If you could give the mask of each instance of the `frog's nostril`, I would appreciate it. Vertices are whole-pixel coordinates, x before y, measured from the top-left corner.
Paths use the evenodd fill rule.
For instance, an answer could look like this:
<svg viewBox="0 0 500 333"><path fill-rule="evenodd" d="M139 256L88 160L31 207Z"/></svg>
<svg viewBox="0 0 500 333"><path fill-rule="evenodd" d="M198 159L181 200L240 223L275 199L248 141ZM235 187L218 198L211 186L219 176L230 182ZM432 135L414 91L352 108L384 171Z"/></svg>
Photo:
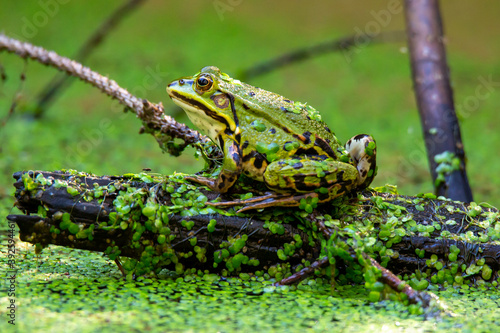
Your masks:
<svg viewBox="0 0 500 333"><path fill-rule="evenodd" d="M179 82L179 85L181 85L185 84L185 81L182 79L181 79L177 82Z"/></svg>

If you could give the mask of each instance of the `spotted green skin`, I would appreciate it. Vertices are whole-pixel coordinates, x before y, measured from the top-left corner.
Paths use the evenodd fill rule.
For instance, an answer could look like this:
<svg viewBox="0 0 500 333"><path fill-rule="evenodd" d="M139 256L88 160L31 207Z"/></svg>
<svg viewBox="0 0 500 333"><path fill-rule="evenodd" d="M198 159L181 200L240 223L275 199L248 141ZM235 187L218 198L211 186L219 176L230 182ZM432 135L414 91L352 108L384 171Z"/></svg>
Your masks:
<svg viewBox="0 0 500 333"><path fill-rule="evenodd" d="M359 135L348 141L347 149L339 143L334 134L322 120L320 114L311 106L291 100L277 94L243 83L221 72L217 67L210 66L204 68L197 74L171 82L167 87L167 92L174 102L183 108L193 123L205 134L221 147L224 153L223 166L218 178L191 177L191 179L221 193L227 192L242 173L253 179L263 182L277 194L272 197L263 197L246 202L248 209L272 206L297 206L301 198L316 197L319 202L325 202L345 193L367 187L375 175L375 158L376 152L374 139L367 135Z"/></svg>

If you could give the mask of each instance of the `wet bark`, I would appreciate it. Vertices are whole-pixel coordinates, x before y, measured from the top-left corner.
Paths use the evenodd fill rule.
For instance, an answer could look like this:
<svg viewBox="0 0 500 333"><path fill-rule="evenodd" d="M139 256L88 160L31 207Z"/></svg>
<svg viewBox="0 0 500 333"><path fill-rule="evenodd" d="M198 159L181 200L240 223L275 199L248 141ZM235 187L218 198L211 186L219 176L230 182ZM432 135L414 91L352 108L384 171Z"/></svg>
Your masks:
<svg viewBox="0 0 500 333"><path fill-rule="evenodd" d="M415 95L421 120L431 173L435 188L435 194L464 202L471 202L473 199L466 172L464 144L463 146L458 120L455 111L444 42L443 30L438 0L405 0L405 9L407 34ZM443 162L436 161L436 156L445 152L450 152L448 160Z"/></svg>
<svg viewBox="0 0 500 333"><path fill-rule="evenodd" d="M132 228L99 228L100 223L108 221L110 214L116 210L114 201L119 193L106 195L103 199L85 199L85 193L96 186L119 184L150 190L159 184L154 182L143 182L124 177L96 177L53 172L29 172L30 179L35 179L39 173L47 179L60 179L80 186L78 194L70 194L66 187L57 188L54 184L28 189L23 177L24 172L14 173L17 205L25 215L9 215L7 219L18 224L21 240L43 245L51 244L94 251L105 252L111 243L120 248L120 256L140 259L145 247L134 247L132 240L134 232ZM459 236L468 231L471 237L487 233L489 229L481 224L487 214L499 213L492 208L485 209L485 216L470 217L467 206L459 202L425 199L379 193L365 193L366 197L379 196L383 201L371 200L358 207L363 212L354 218L364 222L376 216L380 217L381 205L389 204L404 210L406 215L416 222L417 226L429 226L438 221L441 227L424 236L417 233L408 234L391 247L399 255L387 262L387 268L396 274L411 274L417 270L422 271L428 267L426 261L435 255L446 264L449 260L450 246L455 245L460 251L456 260L469 266L481 258L493 270L492 279L500 270L500 243L498 239L485 242L463 240ZM322 244L317 240L313 242L299 220L284 224L284 233L272 233L266 225L266 221L259 218L262 214L249 217L226 216L219 214L184 217L177 214L169 216L169 226L174 239L171 243L171 248L178 253L187 253L193 249L190 239L196 237L198 246L205 249L207 260L203 262L192 256L179 259L184 266L204 270L219 271L224 267L214 268L214 252L221 249L222 244L232 237L245 234L249 236L243 250L246 256L260 260L260 265L242 270L263 269L282 262L276 253L286 245L297 241L298 234L304 245L286 260L293 267L306 260L313 262L319 257ZM61 225L61 211L70 213L72 221L84 229L94 224L93 238L78 238L65 231L57 234L50 230ZM316 216L324 213L325 205L304 219L321 229L326 227L317 223ZM157 200L167 205L172 204L170 192L157 191ZM141 240L155 242L159 233L144 231ZM213 218L218 222L212 232L206 227ZM187 232L184 224L186 220L194 222L193 227ZM210 201L219 194L205 191ZM489 223L492 230L499 222L497 217ZM416 207L414 200L422 200L423 209ZM339 217L352 220L348 223L354 223L352 215ZM449 237L443 239L442 230L450 233ZM425 251L425 256L418 255L416 250ZM45 214L40 215L40 207L44 207ZM451 220L459 222L454 224L446 223ZM390 215L382 218L388 220ZM328 234L334 233L329 229Z"/></svg>

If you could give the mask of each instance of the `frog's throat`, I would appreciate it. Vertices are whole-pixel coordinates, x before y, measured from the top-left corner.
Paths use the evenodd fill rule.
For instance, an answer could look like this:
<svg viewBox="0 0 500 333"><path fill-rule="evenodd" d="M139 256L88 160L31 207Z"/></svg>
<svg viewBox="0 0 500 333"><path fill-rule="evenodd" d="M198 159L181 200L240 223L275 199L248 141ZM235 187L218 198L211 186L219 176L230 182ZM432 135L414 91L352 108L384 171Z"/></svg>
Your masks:
<svg viewBox="0 0 500 333"><path fill-rule="evenodd" d="M224 117L220 117L216 119L212 116L207 115L207 114L204 110L190 104L186 103L182 100L176 98L172 100L185 111L188 117L191 121L201 132L209 137L212 141L217 142L217 138L221 132L223 132L229 125Z"/></svg>

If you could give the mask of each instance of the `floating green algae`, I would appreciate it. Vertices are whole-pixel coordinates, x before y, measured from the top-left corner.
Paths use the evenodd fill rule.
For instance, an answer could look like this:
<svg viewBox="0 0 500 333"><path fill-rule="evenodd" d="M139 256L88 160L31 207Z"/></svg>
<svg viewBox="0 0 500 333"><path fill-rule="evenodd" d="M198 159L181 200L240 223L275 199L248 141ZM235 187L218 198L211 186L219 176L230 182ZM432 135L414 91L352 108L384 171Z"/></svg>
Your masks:
<svg viewBox="0 0 500 333"><path fill-rule="evenodd" d="M171 331L182 332L219 331L261 331L316 332L345 330L350 332L411 331L417 332L443 330L478 332L487 332L500 324L500 290L480 291L475 288L450 288L436 293L455 315L451 317L426 318L411 314L403 304L389 300L372 303L368 301L368 291L362 286L338 286L334 292L328 280L316 278L309 279L291 287L275 287L263 278L251 277L247 279L233 278L223 278L214 274L182 276L172 276L172 272L162 272L159 279L140 277L131 282L121 277L112 262L93 252L51 246L36 257L32 249L22 250L17 258L18 268L16 298L19 306L15 329L19 331L40 332L44 331L59 332L77 331L82 332L113 332L118 331L139 332L149 331L154 332ZM0 323L0 331L13 328L3 319ZM6 258L2 254L1 265L5 264ZM0 315L5 316L3 306Z"/></svg>

